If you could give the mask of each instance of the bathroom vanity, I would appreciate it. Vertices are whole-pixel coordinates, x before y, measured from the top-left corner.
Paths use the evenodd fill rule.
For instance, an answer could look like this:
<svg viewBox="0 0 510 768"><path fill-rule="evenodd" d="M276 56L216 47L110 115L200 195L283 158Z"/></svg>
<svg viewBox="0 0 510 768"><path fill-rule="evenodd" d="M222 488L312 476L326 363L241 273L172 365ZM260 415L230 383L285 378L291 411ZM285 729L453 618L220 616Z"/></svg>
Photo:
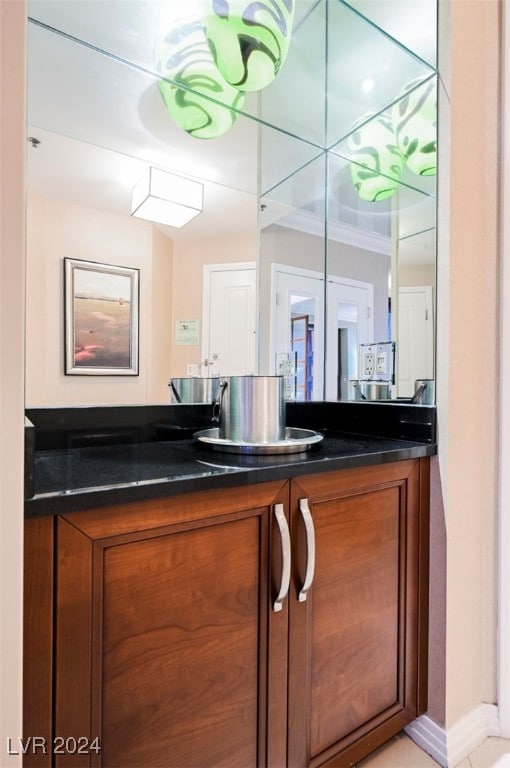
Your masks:
<svg viewBox="0 0 510 768"><path fill-rule="evenodd" d="M38 449L36 424L34 496L26 502L25 735L41 734L62 753L25 756L25 766L51 765L200 768L252 766L349 766L367 755L426 709L427 669L429 455L434 454L434 408L397 406L389 418L387 405L316 403L288 409L287 422L326 428L320 449L293 456L227 456L209 451L191 439L125 444L67 448L84 430L54 430L52 450ZM382 406L388 434L365 434L367 412L372 424ZM360 429L348 433L338 430L339 423ZM111 484L101 486L103 472L109 471ZM401 433L421 431L420 441ZM45 421L58 427L59 417Z"/></svg>

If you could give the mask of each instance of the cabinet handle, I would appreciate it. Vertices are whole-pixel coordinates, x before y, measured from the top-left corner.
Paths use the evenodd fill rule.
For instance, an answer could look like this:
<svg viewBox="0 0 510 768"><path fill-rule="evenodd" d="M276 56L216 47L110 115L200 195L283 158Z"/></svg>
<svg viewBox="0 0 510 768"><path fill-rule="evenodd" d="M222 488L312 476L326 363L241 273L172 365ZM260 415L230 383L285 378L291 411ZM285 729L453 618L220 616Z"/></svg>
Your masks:
<svg viewBox="0 0 510 768"><path fill-rule="evenodd" d="M279 528L281 541L282 555L282 562L281 581L279 593L274 602L273 607L274 612L278 612L282 610L283 602L286 598L289 590L291 570L291 548L289 527L284 512L284 505L281 503L277 503L274 508L275 517Z"/></svg>
<svg viewBox="0 0 510 768"><path fill-rule="evenodd" d="M312 584L314 575L315 565L315 536L313 519L309 508L308 499L304 498L299 500L299 507L305 527L307 547L307 562L305 576L303 584L298 596L298 601L302 602L306 601L308 592Z"/></svg>

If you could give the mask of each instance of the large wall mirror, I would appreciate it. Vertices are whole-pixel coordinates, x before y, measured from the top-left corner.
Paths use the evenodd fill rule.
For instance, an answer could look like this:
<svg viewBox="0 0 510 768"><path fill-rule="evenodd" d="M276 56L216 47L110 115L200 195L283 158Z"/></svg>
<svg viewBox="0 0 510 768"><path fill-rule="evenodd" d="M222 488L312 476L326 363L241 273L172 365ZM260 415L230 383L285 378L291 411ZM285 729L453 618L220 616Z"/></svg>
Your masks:
<svg viewBox="0 0 510 768"><path fill-rule="evenodd" d="M207 0L186 3L155 0L30 0L28 37L27 350L27 406L147 403L169 402L169 377L293 372L293 397L302 400L365 398L360 381L393 378L383 400L411 399L418 380L434 380L436 264L436 0L296 0L287 58L276 78L257 91L244 92L237 88L204 91L195 67L187 88L173 89L171 63L182 57L185 34L201 34ZM86 365L74 375L65 375L64 258L139 270L139 375L91 375ZM202 184L202 211L181 228L132 216L132 192L152 167ZM84 358L94 353L112 320L97 308L79 339ZM178 108L193 99L199 112L210 112L213 137L194 136ZM273 21L283 21L291 0L267 1Z"/></svg>

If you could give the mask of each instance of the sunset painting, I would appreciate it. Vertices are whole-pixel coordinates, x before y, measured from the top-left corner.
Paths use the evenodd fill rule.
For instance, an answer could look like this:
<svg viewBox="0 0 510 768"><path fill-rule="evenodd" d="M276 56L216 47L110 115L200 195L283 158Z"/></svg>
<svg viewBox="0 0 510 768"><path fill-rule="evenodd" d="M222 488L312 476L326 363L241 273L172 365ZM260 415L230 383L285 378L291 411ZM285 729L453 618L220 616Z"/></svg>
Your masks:
<svg viewBox="0 0 510 768"><path fill-rule="evenodd" d="M66 373L109 375L137 374L138 338L138 270L64 258L65 266L66 309Z"/></svg>

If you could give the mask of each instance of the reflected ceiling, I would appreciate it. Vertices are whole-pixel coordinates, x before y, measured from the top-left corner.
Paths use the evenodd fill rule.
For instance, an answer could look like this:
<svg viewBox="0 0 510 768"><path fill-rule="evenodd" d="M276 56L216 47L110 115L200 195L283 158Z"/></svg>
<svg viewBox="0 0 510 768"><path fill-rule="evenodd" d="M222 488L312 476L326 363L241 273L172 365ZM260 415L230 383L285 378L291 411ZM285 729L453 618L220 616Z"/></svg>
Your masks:
<svg viewBox="0 0 510 768"><path fill-rule="evenodd" d="M435 72L435 2L431 0L358 0L354 2L298 0L293 41L286 64L275 82L259 94L247 94L243 112L257 120L240 117L226 135L208 142L190 137L177 126L166 112L158 88L154 51L161 34L182 10L182 0L116 0L59 2L55 0L32 0L29 4L29 133L41 142L37 149L29 148L29 186L83 204L128 214L131 189L150 164L206 181L204 213L182 230L167 230L173 239L252 230L254 202L259 190L277 204L281 182L331 149L330 168L332 210L340 222L347 222L359 205L347 183L346 137L360 116L382 110L395 101L405 84L416 77L427 78ZM415 209L419 199L434 196L434 181L405 177L399 203ZM325 22L330 30L328 68L322 57ZM283 210L266 212L266 220L277 221ZM410 216L403 220L407 237L414 228ZM197 9L198 0L186 3L186 11ZM389 215L390 205L380 207L380 217ZM279 203L289 205L287 193ZM310 205L313 209L313 193L310 189ZM259 180L259 157L263 174Z"/></svg>

